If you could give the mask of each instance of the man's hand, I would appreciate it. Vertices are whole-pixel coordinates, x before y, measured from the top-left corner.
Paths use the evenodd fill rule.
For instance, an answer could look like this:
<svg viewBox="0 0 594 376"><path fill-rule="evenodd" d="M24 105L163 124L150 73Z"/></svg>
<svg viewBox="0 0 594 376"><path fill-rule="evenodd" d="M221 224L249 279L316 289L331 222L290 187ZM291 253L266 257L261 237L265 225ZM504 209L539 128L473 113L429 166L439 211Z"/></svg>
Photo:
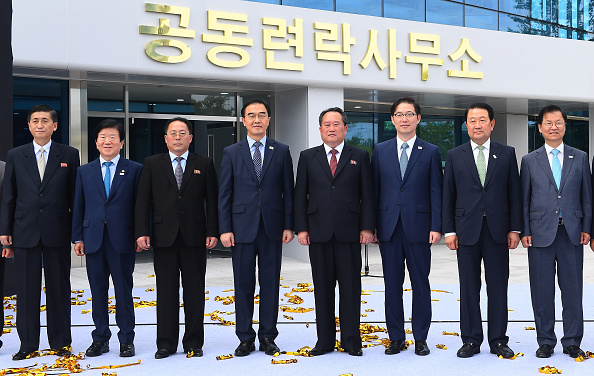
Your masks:
<svg viewBox="0 0 594 376"><path fill-rule="evenodd" d="M298 233L298 240L301 245L310 245L310 242L309 235L308 231L302 231Z"/></svg>
<svg viewBox="0 0 594 376"><path fill-rule="evenodd" d="M445 242L449 249L452 250L457 250L458 248L458 239L457 235L450 235L445 237Z"/></svg>
<svg viewBox="0 0 594 376"><path fill-rule="evenodd" d="M228 232L220 235L220 239L223 246L226 247L230 247L235 246L234 235L232 232Z"/></svg>
<svg viewBox="0 0 594 376"><path fill-rule="evenodd" d="M74 248L76 255L80 256L84 256L85 255L84 246L84 242L77 242L76 244L75 242Z"/></svg>
<svg viewBox="0 0 594 376"><path fill-rule="evenodd" d="M217 237L206 237L206 247L207 249L211 249L215 247L218 241Z"/></svg>
<svg viewBox="0 0 594 376"><path fill-rule="evenodd" d="M374 244L379 245L379 241L377 237L377 229L376 229L373 235L373 238L371 243Z"/></svg>
<svg viewBox="0 0 594 376"><path fill-rule="evenodd" d="M523 247L527 248L532 246L532 236L525 236L521 238L521 240Z"/></svg>
<svg viewBox="0 0 594 376"><path fill-rule="evenodd" d="M520 238L519 233L515 232L510 232L507 234L508 248L509 249L516 249L520 241Z"/></svg>
<svg viewBox="0 0 594 376"><path fill-rule="evenodd" d="M584 245L588 244L591 238L590 234L583 232L581 232L581 244Z"/></svg>
<svg viewBox="0 0 594 376"><path fill-rule="evenodd" d="M150 237L148 236L142 236L138 238L136 242L138 246L141 250L148 250L150 247Z"/></svg>
<svg viewBox="0 0 594 376"><path fill-rule="evenodd" d="M9 248L3 248L2 251L2 257L7 258L12 258L14 256L14 252L13 249Z"/></svg>
<svg viewBox="0 0 594 376"><path fill-rule="evenodd" d="M0 237L0 242L3 246L12 245L12 236L10 235L3 235L1 236Z"/></svg>
<svg viewBox="0 0 594 376"><path fill-rule="evenodd" d="M283 232L282 242L286 244L290 243L293 239L294 238L294 234L292 230L285 229Z"/></svg>
<svg viewBox="0 0 594 376"><path fill-rule="evenodd" d="M429 242L431 244L435 244L440 242L442 236L440 232L432 231L430 231L430 235Z"/></svg>
<svg viewBox="0 0 594 376"><path fill-rule="evenodd" d="M361 231L360 232L360 243L363 244L368 244L372 241L374 236L372 231L370 230L363 230Z"/></svg>

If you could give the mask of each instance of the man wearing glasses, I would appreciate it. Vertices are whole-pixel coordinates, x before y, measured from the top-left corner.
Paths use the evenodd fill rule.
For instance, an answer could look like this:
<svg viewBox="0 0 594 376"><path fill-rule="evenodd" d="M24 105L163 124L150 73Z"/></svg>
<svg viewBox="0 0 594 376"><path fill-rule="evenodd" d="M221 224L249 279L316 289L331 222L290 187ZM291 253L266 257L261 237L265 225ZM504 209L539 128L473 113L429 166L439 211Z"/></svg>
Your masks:
<svg viewBox="0 0 594 376"><path fill-rule="evenodd" d="M588 244L591 237L592 209L591 178L587 154L562 143L566 128L567 117L562 109L554 105L547 105L540 111L538 119L539 130L544 138L545 145L522 158L521 171L521 178L524 224L522 235L522 245L528 248L528 255L531 295L539 348L535 351L538 358L550 358L557 341L554 329L555 323L555 274L557 273L563 308L563 323L564 335L561 341L564 353L574 358L586 355L580 348L584 330L582 301L583 281L583 245Z"/></svg>
<svg viewBox="0 0 594 376"><path fill-rule="evenodd" d="M279 283L282 254L282 243L288 244L293 238L293 166L289 147L266 136L271 114L269 105L261 100L255 99L246 103L241 110L242 121L247 130L247 139L225 148L221 164L221 175L219 195L219 227L222 245L232 248L236 315L236 334L241 342L235 351L235 356L246 356L255 350L256 333L252 327L252 319L254 307L255 277L256 258L258 263L258 276L260 301L258 338L260 343L259 350L269 355L273 355L281 351L274 341L278 334L277 323L279 300Z"/></svg>
<svg viewBox="0 0 594 376"><path fill-rule="evenodd" d="M507 296L509 273L509 249L515 249L519 243L519 234L522 229L522 215L520 183L516 155L513 147L494 142L490 138L495 122L493 108L485 103L474 103L466 111L465 116L470 142L447 151L443 191L443 228L446 245L457 253L460 288L460 319L462 346L457 353L458 357L467 358L479 353L483 339L482 320L480 306L481 276L481 259L484 264L488 301L488 341L491 353L507 358L513 357L514 353L508 346L509 339L506 334L508 319Z"/></svg>
<svg viewBox="0 0 594 376"><path fill-rule="evenodd" d="M431 321L431 296L429 278L431 259L431 245L440 242L441 236L442 175L440 148L417 138L416 129L421 119L421 107L411 98L400 98L391 107L392 120L397 132L397 137L376 145L371 162L374 175L375 202L377 213L377 226L376 235L381 251L385 288L385 310L388 332L391 342L385 350L386 355L398 354L405 346L404 313L402 298L405 273L404 263L406 259L413 292L413 302L412 328L415 341L415 354L423 356L431 353L426 341Z"/></svg>

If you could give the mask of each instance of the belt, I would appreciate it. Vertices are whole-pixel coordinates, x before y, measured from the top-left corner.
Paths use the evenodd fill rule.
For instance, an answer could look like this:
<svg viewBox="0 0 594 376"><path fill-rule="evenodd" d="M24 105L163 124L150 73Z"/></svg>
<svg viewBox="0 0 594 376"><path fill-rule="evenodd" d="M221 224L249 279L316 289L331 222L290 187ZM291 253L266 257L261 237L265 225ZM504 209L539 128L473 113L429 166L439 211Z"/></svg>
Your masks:
<svg viewBox="0 0 594 376"><path fill-rule="evenodd" d="M563 226L564 224L563 218L560 217L558 220L558 224L559 226Z"/></svg>

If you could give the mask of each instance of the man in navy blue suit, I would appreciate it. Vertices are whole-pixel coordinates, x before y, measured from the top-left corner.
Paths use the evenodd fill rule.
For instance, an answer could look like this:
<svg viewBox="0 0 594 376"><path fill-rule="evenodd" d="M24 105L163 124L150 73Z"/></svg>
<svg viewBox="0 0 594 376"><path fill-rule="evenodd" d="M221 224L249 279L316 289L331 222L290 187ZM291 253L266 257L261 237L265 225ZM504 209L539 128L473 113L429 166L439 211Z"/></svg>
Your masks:
<svg viewBox="0 0 594 376"><path fill-rule="evenodd" d="M266 133L270 120L271 111L267 103L256 99L246 103L241 110L242 121L248 132L247 139L225 148L221 164L221 174L219 190L219 229L221 233L221 242L226 247L232 247L236 314L236 334L241 342L235 351L235 356L245 356L255 349L255 332L252 327L252 319L254 307L255 273L256 257L258 261L260 296L258 339L260 343L260 350L271 356L280 351L274 341L278 334L276 327L279 301L279 283L282 254L282 243L288 244L293 238L293 163L288 146L267 137Z"/></svg>
<svg viewBox="0 0 594 376"><path fill-rule="evenodd" d="M488 301L488 340L491 353L507 358L513 357L514 353L508 346L509 339L506 334L508 318L507 299L509 272L509 250L517 247L520 239L519 234L522 229L522 203L517 161L514 148L491 141L490 136L495 124L493 108L486 103L474 103L466 111L465 115L470 141L448 151L446 158L443 192L443 229L446 245L452 250L457 250L457 255L460 284L460 319L462 346L457 353L458 357L467 358L479 353L483 338L482 321L480 307L481 273L481 259L484 264Z"/></svg>
<svg viewBox="0 0 594 376"><path fill-rule="evenodd" d="M393 139L376 145L371 162L374 175L375 202L377 213L376 224L384 274L386 323L391 342L384 352L389 355L398 353L405 345L404 314L402 298L405 274L404 263L406 259L413 291L412 316L412 328L415 341L415 355L428 355L430 351L426 341L431 321L431 294L429 280L431 261L431 245L440 242L441 235L442 177L441 156L438 147L416 137L416 129L421 119L421 107L411 98L401 98L392 105L391 110L392 121L397 131L397 136Z"/></svg>
<svg viewBox="0 0 594 376"><path fill-rule="evenodd" d="M78 168L75 190L72 230L72 237L76 254L80 256L86 255L86 265L92 297L92 315L95 327L92 333L93 342L85 354L90 357L98 356L109 351L109 340L112 334L109 328L108 301L109 278L111 274L116 298L116 322L119 328L120 356L127 357L135 355L134 340L134 329L135 323L132 293L135 256L134 221L134 207L139 176L142 166L138 163L125 159L119 155L124 143L125 133L122 125L112 119L106 119L98 124L95 131L96 146L100 153L100 158Z"/></svg>
<svg viewBox="0 0 594 376"><path fill-rule="evenodd" d="M6 256L11 257L14 250L17 294L17 330L21 344L18 352L13 355L13 360L22 360L39 348L40 321L41 272L44 268L46 294L47 334L50 348L55 349L59 356L70 354L71 335L70 326L70 287L71 213L74 196L76 170L79 165L79 152L75 148L52 141L51 136L58 126L56 111L47 105L36 105L28 111L28 122L29 130L33 136L33 142L15 148L9 151L6 166L2 197L2 210L0 216L0 240L5 248Z"/></svg>

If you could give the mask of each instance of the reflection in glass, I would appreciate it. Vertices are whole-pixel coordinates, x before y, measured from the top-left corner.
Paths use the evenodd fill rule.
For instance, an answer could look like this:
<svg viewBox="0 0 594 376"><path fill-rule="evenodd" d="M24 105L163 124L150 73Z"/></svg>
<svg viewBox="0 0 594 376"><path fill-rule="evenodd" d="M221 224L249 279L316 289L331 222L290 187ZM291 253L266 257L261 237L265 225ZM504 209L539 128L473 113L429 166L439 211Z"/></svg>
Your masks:
<svg viewBox="0 0 594 376"><path fill-rule="evenodd" d="M442 168L445 163L447 151L457 146L456 137L456 124L462 122L456 117L439 117L428 116L422 117L417 129L417 136L422 139L439 147L442 160Z"/></svg>
<svg viewBox="0 0 594 376"><path fill-rule="evenodd" d="M425 22L425 1L407 0L384 0L384 17L402 19Z"/></svg>
<svg viewBox="0 0 594 376"><path fill-rule="evenodd" d="M529 34L530 32L530 24L528 19L522 17L500 13L499 16L499 30L509 32Z"/></svg>
<svg viewBox="0 0 594 376"><path fill-rule="evenodd" d="M382 16L381 0L336 0L336 11L339 12L352 13L365 15L378 16Z"/></svg>
<svg viewBox="0 0 594 376"><path fill-rule="evenodd" d="M510 13L527 17L530 16L530 0L499 0L499 11Z"/></svg>
<svg viewBox="0 0 594 376"><path fill-rule="evenodd" d="M101 82L88 82L87 88L88 106L88 111L95 111L124 112L124 91L123 84L112 84Z"/></svg>
<svg viewBox="0 0 594 376"><path fill-rule="evenodd" d="M347 113L348 121L348 129L345 140L347 144L369 151L371 157L374 143L373 136L374 113L354 113L350 112Z"/></svg>
<svg viewBox="0 0 594 376"><path fill-rule="evenodd" d="M492 30L498 30L498 13L494 11L487 10L474 7L470 6L465 6L465 25L463 26Z"/></svg>
<svg viewBox="0 0 594 376"><path fill-rule="evenodd" d="M280 4L280 0L244 0L247 1L258 2L263 3L276 4Z"/></svg>
<svg viewBox="0 0 594 376"><path fill-rule="evenodd" d="M334 0L283 0L282 5L292 6L306 8L323 10L327 10L334 11Z"/></svg>
<svg viewBox="0 0 594 376"><path fill-rule="evenodd" d="M531 21L531 34L536 35L556 37L557 35L557 26L555 25L551 25L551 24L538 21Z"/></svg>
<svg viewBox="0 0 594 376"><path fill-rule="evenodd" d="M463 16L463 5L443 0L426 0L427 13L426 21L429 22L457 26L463 26L464 17Z"/></svg>
<svg viewBox="0 0 594 376"><path fill-rule="evenodd" d="M235 116L235 95L207 95L193 94L191 97L191 103L194 107L194 113L201 115L226 116Z"/></svg>
<svg viewBox="0 0 594 376"><path fill-rule="evenodd" d="M465 0L466 5L467 4L474 5L484 8L492 9L494 10L498 10L498 0Z"/></svg>

